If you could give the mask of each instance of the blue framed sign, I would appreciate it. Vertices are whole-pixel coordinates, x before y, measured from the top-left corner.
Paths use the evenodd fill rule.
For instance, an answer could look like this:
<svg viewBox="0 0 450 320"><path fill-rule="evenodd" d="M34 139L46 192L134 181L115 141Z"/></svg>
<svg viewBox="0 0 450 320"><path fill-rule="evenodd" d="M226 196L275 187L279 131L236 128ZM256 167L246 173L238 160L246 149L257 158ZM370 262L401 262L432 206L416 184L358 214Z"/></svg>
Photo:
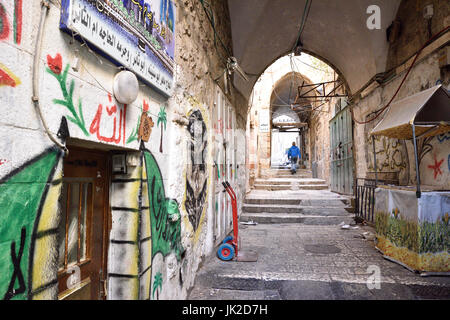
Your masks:
<svg viewBox="0 0 450 320"><path fill-rule="evenodd" d="M167 96L171 95L173 86L176 11L172 0L62 0L60 25L61 29L78 39L83 38L96 50L116 64L132 71L143 81Z"/></svg>

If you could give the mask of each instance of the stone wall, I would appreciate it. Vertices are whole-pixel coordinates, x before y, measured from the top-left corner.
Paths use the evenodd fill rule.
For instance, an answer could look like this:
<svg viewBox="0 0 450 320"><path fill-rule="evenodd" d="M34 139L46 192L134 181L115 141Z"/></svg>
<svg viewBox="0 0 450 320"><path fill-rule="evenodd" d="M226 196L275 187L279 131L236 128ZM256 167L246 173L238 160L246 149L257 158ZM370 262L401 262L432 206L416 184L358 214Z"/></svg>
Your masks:
<svg viewBox="0 0 450 320"><path fill-rule="evenodd" d="M176 10L174 94L168 99L140 81L138 99L130 105L119 104L112 93L113 79L119 69L111 62L59 29L60 1L51 1L46 21L39 65L39 84L40 104L50 131L55 136L64 126L63 117L68 121L69 141L94 149L122 151L135 156L139 161L129 166L126 176L112 176L114 183L110 183L111 207L127 209L110 211L111 226L108 256L108 299L183 299L194 282L197 269L202 259L213 252L216 241L229 229L224 226L222 234L214 234L215 203L211 199L217 188L214 182L214 130L221 125L214 122L213 110L223 83L213 81L223 73L225 51L218 42L215 48L213 30L199 1L174 1ZM41 8L38 0L26 5L22 0L0 0L0 73L0 189L0 208L14 211L1 217L0 228L10 227L10 234L0 229L1 262L0 291L1 299L6 293L15 267L11 264L9 250L12 243L34 248L34 255L23 255L20 267L26 281L24 292L11 297L17 299L58 298L57 279L58 243L54 233L44 231L57 228L61 212L58 200L63 174L63 156L48 138L32 102L32 64ZM234 121L228 130L227 140L235 140L235 149L245 149L245 128L247 101L233 89L228 96ZM214 13L217 32L231 52L231 35L226 1L214 1L211 8ZM245 159L241 155L232 162L236 179L232 181L241 203L245 185ZM149 142L141 143L136 135L142 111L152 118L153 126ZM159 182L153 186L163 201L160 216L151 205L150 178ZM174 237L158 240L161 225L166 225ZM41 230L48 238L36 238L33 230ZM192 163L192 157L200 158L200 163ZM158 120L163 113L167 124ZM168 207L179 214L169 214ZM11 200L18 206L9 206ZM22 185L29 191L22 191Z"/></svg>
<svg viewBox="0 0 450 320"><path fill-rule="evenodd" d="M423 6L433 3L435 15L432 20L432 34L436 34L449 24L450 12L450 3L443 1L403 1L398 12L397 20L401 22L401 31L395 42L390 45L389 56L386 69L389 73L386 80L380 84L374 83L367 89L356 103L354 109L355 118L359 121L366 121L373 118L376 111L380 109L390 101L410 67L415 54L426 42L428 38L427 24L423 18ZM448 68L439 69L439 58L443 47L448 46L450 36L447 32L425 47L403 85L394 102L439 84L448 90L450 85ZM450 169L448 165L450 149L448 134L444 134L433 138L419 141L420 171L422 184L444 189L450 189ZM389 175L393 172L397 174L401 185L408 185L415 184L416 178L413 145L411 141L404 141L379 137L376 141L377 165L378 171ZM367 177L369 173L374 171L372 144L369 133L384 116L380 116L376 120L366 124L355 124L354 138L355 137L357 177L362 178Z"/></svg>

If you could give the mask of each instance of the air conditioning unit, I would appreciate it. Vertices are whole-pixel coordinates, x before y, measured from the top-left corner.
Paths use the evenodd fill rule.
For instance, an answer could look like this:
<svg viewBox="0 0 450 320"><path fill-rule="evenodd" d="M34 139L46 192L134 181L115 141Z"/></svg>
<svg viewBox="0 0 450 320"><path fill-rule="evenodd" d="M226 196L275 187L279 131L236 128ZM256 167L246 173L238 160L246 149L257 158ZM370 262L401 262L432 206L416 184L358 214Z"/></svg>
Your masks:
<svg viewBox="0 0 450 320"><path fill-rule="evenodd" d="M124 153L119 153L121 154L116 154L112 155L112 173L115 174L126 174L127 172L126 158L126 154Z"/></svg>

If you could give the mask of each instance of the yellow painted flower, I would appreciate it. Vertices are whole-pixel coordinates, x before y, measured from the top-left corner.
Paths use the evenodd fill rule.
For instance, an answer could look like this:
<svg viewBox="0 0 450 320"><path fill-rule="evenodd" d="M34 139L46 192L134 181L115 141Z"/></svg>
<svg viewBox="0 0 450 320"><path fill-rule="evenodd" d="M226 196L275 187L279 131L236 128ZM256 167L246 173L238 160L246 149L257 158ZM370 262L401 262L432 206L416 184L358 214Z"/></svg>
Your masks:
<svg viewBox="0 0 450 320"><path fill-rule="evenodd" d="M449 223L449 214L447 211L447 214L446 212L444 216L443 214L442 220L447 226Z"/></svg>
<svg viewBox="0 0 450 320"><path fill-rule="evenodd" d="M396 208L392 210L392 212L395 218L397 219L399 214L399 210L400 209Z"/></svg>

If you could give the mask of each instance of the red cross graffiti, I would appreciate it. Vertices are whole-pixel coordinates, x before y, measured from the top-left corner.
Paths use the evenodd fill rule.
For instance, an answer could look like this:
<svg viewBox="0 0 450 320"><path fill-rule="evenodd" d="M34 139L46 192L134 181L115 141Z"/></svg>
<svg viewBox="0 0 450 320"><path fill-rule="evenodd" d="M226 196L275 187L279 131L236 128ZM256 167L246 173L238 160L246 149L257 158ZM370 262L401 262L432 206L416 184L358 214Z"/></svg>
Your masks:
<svg viewBox="0 0 450 320"><path fill-rule="evenodd" d="M434 179L436 179L439 174L442 175L441 167L442 163L443 165L444 159L438 162L435 156L435 161L434 165L428 165L428 169L429 168L434 170Z"/></svg>

